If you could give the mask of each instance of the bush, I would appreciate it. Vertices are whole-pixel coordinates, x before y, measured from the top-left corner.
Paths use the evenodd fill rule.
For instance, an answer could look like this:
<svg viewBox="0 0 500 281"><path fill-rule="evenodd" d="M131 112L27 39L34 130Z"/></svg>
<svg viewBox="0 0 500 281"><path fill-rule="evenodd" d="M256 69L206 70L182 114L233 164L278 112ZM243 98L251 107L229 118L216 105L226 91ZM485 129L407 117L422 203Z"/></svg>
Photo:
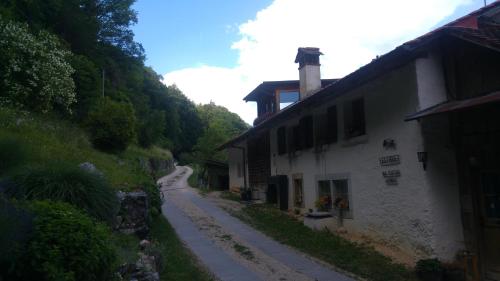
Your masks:
<svg viewBox="0 0 500 281"><path fill-rule="evenodd" d="M147 193L149 199L150 207L150 214L153 218L154 217L160 213L161 209L162 201L159 188L154 184L149 183L145 183L142 188L145 193Z"/></svg>
<svg viewBox="0 0 500 281"><path fill-rule="evenodd" d="M109 98L105 98L96 104L94 106L90 111L87 119L85 123L90 133L91 139L96 148L107 151L124 151L130 143L134 140L135 134L135 127L136 121L133 108L129 103L117 102L113 101Z"/></svg>
<svg viewBox="0 0 500 281"><path fill-rule="evenodd" d="M97 174L82 169L71 164L63 163L52 163L52 164L41 166L27 166L10 177L12 184L7 190L7 194L19 199L38 200L50 199L49 200L66 202L81 208L88 212L92 216L111 223L113 221L118 209L118 200L114 191L103 177Z"/></svg>
<svg viewBox="0 0 500 281"><path fill-rule="evenodd" d="M438 259L434 258L435 259L423 259L418 261L415 268L415 271L418 277L422 280L428 281L432 281L437 280L435 281L442 280L442 279L444 272L444 268L442 264Z"/></svg>
<svg viewBox="0 0 500 281"><path fill-rule="evenodd" d="M18 140L11 138L0 139L0 176L7 171L16 167L26 162L28 157L28 150L26 146Z"/></svg>
<svg viewBox="0 0 500 281"><path fill-rule="evenodd" d="M75 85L71 76L75 72L67 60L72 54L63 48L57 37L45 31L41 31L34 35L29 30L28 25L3 21L0 17L0 64L0 104L11 105L16 107L45 113L51 111L54 107L66 111L70 111L70 106L76 101L75 94Z"/></svg>
<svg viewBox="0 0 500 281"><path fill-rule="evenodd" d="M105 225L95 222L77 209L66 203L45 201L33 202L31 208L35 214L34 225L35 234L29 245L28 250L18 265L17 271L22 280L59 280L63 281L112 280L115 268L116 255L110 231Z"/></svg>
<svg viewBox="0 0 500 281"><path fill-rule="evenodd" d="M9 280L15 279L15 272L11 269L15 268L16 262L22 254L26 252L29 240L31 238L33 227L33 217L31 213L17 206L6 200L0 195L0 279Z"/></svg>

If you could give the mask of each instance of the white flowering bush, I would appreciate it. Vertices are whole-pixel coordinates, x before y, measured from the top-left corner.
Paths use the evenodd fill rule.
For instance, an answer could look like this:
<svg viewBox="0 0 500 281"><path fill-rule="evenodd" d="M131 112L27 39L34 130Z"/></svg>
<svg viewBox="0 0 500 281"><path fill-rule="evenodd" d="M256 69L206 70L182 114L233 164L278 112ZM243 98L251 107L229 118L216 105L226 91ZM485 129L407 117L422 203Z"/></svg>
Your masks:
<svg viewBox="0 0 500 281"><path fill-rule="evenodd" d="M42 30L35 35L29 32L28 25L11 22L5 22L0 17L0 105L6 105L29 110L46 113L56 108L70 112L70 106L76 101L75 86L72 76L74 70L68 61L72 53L62 47L57 37Z"/></svg>

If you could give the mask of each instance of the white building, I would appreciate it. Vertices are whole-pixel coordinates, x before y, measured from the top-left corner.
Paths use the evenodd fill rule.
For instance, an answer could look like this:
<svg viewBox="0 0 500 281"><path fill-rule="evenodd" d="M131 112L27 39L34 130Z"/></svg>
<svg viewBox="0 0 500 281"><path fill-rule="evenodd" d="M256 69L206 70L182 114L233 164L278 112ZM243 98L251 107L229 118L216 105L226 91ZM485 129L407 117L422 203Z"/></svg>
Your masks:
<svg viewBox="0 0 500 281"><path fill-rule="evenodd" d="M484 280L500 280L500 141L500 105L492 103L500 100L500 3L497 2L400 46L341 79L321 80L319 58L321 54L317 48L299 48L296 60L299 64L299 81L283 81L263 82L244 99L258 103L258 115L253 128L222 146L228 150L229 162L230 189L250 188L253 198L275 203L283 210L295 210L304 213L325 209L342 218L336 221L350 233L362 234L387 242L412 255L415 259L435 257L450 262L466 250L470 259L479 261L479 272Z"/></svg>

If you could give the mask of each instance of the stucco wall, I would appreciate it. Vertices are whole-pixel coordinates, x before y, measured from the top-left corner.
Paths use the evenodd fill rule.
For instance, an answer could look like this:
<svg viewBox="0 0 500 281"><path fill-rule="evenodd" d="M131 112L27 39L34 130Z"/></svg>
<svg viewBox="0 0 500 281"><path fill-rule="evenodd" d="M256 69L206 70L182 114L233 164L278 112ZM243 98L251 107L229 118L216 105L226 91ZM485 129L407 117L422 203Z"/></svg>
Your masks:
<svg viewBox="0 0 500 281"><path fill-rule="evenodd" d="M365 234L395 245L418 258L437 256L443 259L451 259L460 246L460 220L455 220L459 215L457 188L454 179L454 165L451 153L444 152L442 157L436 160L429 150L430 158L427 171L423 171L422 164L418 162L417 152L426 150L419 122L405 122L403 117L416 111L424 100L428 103L434 102L432 98L419 98L418 90L426 87L417 87L417 83L426 83L426 75L435 75L440 71L431 71L433 63L422 61L415 64L411 64L387 74L383 77L363 86L329 104L303 111L301 115L324 113L329 106L337 103L339 142L329 145L325 151L318 153L314 152L314 148L299 152L297 156L291 158L288 154L280 156L277 153L276 128L282 125L296 125L300 116L274 127L271 131L271 175L286 175L290 178L289 195L289 206L293 206L292 175L301 172L303 176L305 209L314 208L314 203L317 198L317 187L316 178L324 176L348 176L350 192L350 204L354 218L344 220L344 227L349 231ZM343 103L364 95L367 134L354 142L344 140L343 115ZM401 175L398 179L398 185L387 185L381 172L389 170L400 170ZM399 165L384 167L379 164L379 157L399 154L401 161ZM382 146L384 139L395 139L396 150L387 150ZM437 140L433 145L432 151L441 151L443 143ZM435 78L429 77L429 84L438 85ZM421 64L426 68L424 72L416 70Z"/></svg>

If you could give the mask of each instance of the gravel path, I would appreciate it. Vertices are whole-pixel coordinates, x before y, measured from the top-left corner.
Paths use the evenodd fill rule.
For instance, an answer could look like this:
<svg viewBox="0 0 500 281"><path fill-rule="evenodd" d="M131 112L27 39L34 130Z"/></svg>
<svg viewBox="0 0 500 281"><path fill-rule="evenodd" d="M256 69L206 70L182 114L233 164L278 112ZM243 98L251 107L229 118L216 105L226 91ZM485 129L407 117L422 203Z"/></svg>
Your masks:
<svg viewBox="0 0 500 281"><path fill-rule="evenodd" d="M278 243L229 215L209 200L198 195L198 193L187 185L187 179L193 171L188 167L177 167L175 172L159 180L165 200L162 208L164 214L175 229L181 239L219 280L291 280L295 281L320 280L344 281L353 280L312 259L301 253Z"/></svg>

